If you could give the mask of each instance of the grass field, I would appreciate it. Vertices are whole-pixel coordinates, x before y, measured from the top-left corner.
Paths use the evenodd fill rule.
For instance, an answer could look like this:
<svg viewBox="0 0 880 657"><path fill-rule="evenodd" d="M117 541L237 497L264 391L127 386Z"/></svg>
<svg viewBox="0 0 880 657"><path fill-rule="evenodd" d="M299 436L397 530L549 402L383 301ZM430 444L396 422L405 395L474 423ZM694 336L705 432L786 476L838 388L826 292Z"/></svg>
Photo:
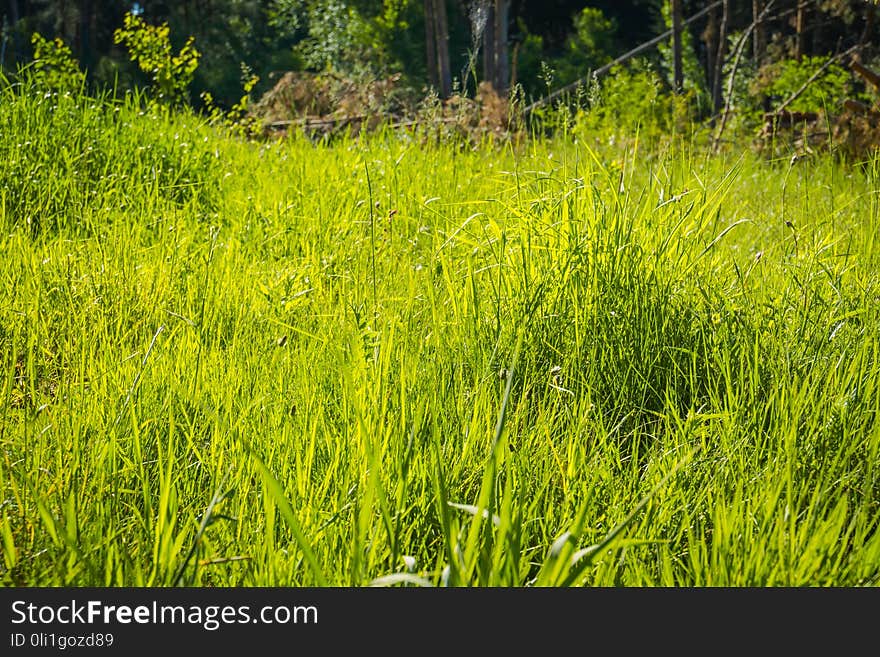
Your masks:
<svg viewBox="0 0 880 657"><path fill-rule="evenodd" d="M880 582L880 161L849 165L821 155L770 162L746 151L712 156L692 142L640 145L635 132L615 145L577 127L556 137L473 147L390 133L318 145L300 136L269 143L247 142L209 128L194 117L143 110L135 99L114 103L7 86L0 95L0 376L0 580L5 586L163 585L230 586L368 585L877 586Z"/></svg>

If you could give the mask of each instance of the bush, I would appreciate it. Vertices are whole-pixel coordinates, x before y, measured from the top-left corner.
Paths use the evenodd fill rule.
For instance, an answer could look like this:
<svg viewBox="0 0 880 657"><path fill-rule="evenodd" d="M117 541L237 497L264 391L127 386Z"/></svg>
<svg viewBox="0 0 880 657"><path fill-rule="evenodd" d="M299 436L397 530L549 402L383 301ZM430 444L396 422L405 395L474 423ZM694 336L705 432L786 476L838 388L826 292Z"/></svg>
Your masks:
<svg viewBox="0 0 880 657"><path fill-rule="evenodd" d="M690 93L675 95L666 92L664 83L658 74L644 60L636 60L629 67L617 66L602 81L590 107L579 112L577 120L578 131L600 136L638 133L642 140L656 141L686 128L692 119L691 113L693 105Z"/></svg>
<svg viewBox="0 0 880 657"><path fill-rule="evenodd" d="M49 41L36 32L32 35L31 42L34 48L33 77L33 82L37 85L51 91L66 92L74 92L81 89L85 81L85 77L74 58L70 49L59 37Z"/></svg>
<svg viewBox="0 0 880 657"><path fill-rule="evenodd" d="M750 88L752 98L769 95L774 105L778 105L799 90L827 61L825 57L805 57L800 60L792 59L781 60L764 66L759 71ZM822 113L827 109L833 113L838 111L841 103L852 91L852 77L844 68L837 64L832 64L815 80L786 108L793 112L813 112Z"/></svg>
<svg viewBox="0 0 880 657"><path fill-rule="evenodd" d="M617 28L615 21L605 17L601 10L587 7L574 16L574 32L566 42L564 53L553 63L558 83L562 87L585 77L593 70L609 62L617 49L615 36Z"/></svg>
<svg viewBox="0 0 880 657"><path fill-rule="evenodd" d="M170 40L170 30L167 24L155 26L146 23L138 16L127 12L124 21L124 26L114 31L114 43L123 44L128 49L131 60L137 63L140 69L151 76L153 80L153 93L156 100L169 105L184 105L188 100L188 89L197 69L200 55L194 46L194 39L190 36L177 55L173 55Z"/></svg>

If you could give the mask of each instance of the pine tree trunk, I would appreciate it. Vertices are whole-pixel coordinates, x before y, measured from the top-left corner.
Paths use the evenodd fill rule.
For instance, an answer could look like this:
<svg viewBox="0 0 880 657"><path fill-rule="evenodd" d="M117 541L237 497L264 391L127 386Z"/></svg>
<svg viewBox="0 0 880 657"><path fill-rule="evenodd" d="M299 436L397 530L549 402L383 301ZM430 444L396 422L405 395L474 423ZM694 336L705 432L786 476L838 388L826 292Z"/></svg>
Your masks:
<svg viewBox="0 0 880 657"><path fill-rule="evenodd" d="M717 54L718 16L716 9L711 9L709 12L706 26L701 36L706 48L706 86L709 90L712 97L714 100L715 62Z"/></svg>
<svg viewBox="0 0 880 657"><path fill-rule="evenodd" d="M518 56L521 43L520 41L515 41L511 53L511 65L510 82L509 87L514 88L518 80Z"/></svg>
<svg viewBox="0 0 880 657"><path fill-rule="evenodd" d="M442 98L448 98L452 92L452 86L450 62L448 44L448 32L447 13L445 0L434 0L434 11L436 18L436 31L435 36L437 44L437 52L440 90Z"/></svg>
<svg viewBox="0 0 880 657"><path fill-rule="evenodd" d="M797 9L796 20L796 48L795 57L799 60L805 55L805 44L806 18L807 2L804 0L799 0Z"/></svg>
<svg viewBox="0 0 880 657"><path fill-rule="evenodd" d="M724 102L722 94L722 85L724 61L727 53L727 32L729 21L729 6L730 0L724 0L722 6L722 16L718 32L717 53L714 66L713 97L713 105L716 112L722 109Z"/></svg>
<svg viewBox="0 0 880 657"><path fill-rule="evenodd" d="M483 80L490 82L494 85L495 75L495 18L494 6L490 4L486 6L487 16L482 37L483 47Z"/></svg>
<svg viewBox="0 0 880 657"><path fill-rule="evenodd" d="M676 93L681 93L683 89L683 83L682 42L682 13L681 0L671 0L671 6L673 37L672 43L673 53L673 88Z"/></svg>
<svg viewBox="0 0 880 657"><path fill-rule="evenodd" d="M439 82L437 56L437 46L435 37L436 25L436 18L434 14L434 0L424 0L425 26L426 54L426 65L429 85L439 92L440 85Z"/></svg>
<svg viewBox="0 0 880 657"><path fill-rule="evenodd" d="M859 42L863 44L867 43L872 36L876 18L875 8L874 4L867 3L865 17L865 26Z"/></svg>
<svg viewBox="0 0 880 657"><path fill-rule="evenodd" d="M760 67L766 51L767 43L767 32L764 23L764 19L758 19L764 11L766 6L765 0L753 0L753 19L754 23L753 40L753 56L756 67ZM765 112L770 111L769 103L770 99L767 95L762 93L759 97L760 104Z"/></svg>
<svg viewBox="0 0 880 657"><path fill-rule="evenodd" d="M59 29L60 36L71 48L77 55L80 50L80 45L77 38L77 22L67 1L65 0L59 4L60 31Z"/></svg>
<svg viewBox="0 0 880 657"><path fill-rule="evenodd" d="M764 54L766 46L766 32L762 21L758 22L759 17L764 9L764 0L753 0L752 4L753 10L753 21L755 21L755 25L753 33L753 56L756 63L760 61Z"/></svg>
<svg viewBox="0 0 880 657"><path fill-rule="evenodd" d="M497 92L503 96L507 93L510 78L509 69L508 28L510 0L495 0L494 22L495 54L494 86Z"/></svg>
<svg viewBox="0 0 880 657"><path fill-rule="evenodd" d="M94 36L94 24L95 14L92 0L81 0L79 14L80 30L80 65L83 70L91 70L93 61L93 55L95 47Z"/></svg>

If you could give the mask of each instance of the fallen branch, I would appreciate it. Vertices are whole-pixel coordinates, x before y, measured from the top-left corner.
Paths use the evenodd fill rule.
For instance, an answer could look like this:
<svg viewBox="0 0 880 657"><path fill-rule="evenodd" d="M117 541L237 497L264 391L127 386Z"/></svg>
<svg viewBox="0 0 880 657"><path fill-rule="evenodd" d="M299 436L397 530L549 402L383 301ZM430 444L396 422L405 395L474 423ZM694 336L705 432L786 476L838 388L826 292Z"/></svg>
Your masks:
<svg viewBox="0 0 880 657"><path fill-rule="evenodd" d="M852 113L863 116L880 116L880 112L866 104L852 99L846 99L844 102L844 107Z"/></svg>
<svg viewBox="0 0 880 657"><path fill-rule="evenodd" d="M782 127L790 127L802 123L807 123L819 120L819 114L816 112L792 112L784 109L783 111L766 113L764 117L766 124L775 128Z"/></svg>
<svg viewBox="0 0 880 657"><path fill-rule="evenodd" d="M880 75L879 75L856 60L854 58L850 64L850 68L856 73L880 91Z"/></svg>
<svg viewBox="0 0 880 657"><path fill-rule="evenodd" d="M390 128L412 127L412 126L428 124L443 124L460 123L461 119L457 117L443 117L427 120L417 120L419 119L401 121L390 124Z"/></svg>
<svg viewBox="0 0 880 657"><path fill-rule="evenodd" d="M274 121L264 124L268 128L276 128L287 127L291 125L301 125L305 127L334 126L351 122L364 120L369 117L365 115L355 115L353 116L348 116L332 118L324 117L303 117L295 119Z"/></svg>
<svg viewBox="0 0 880 657"><path fill-rule="evenodd" d="M296 119L272 121L264 124L266 129L283 128L291 126L301 126L306 129L312 129L324 127L338 128L350 123L362 121L368 118L365 114L345 117L332 118L320 117L301 117ZM418 119L393 121L387 125L392 128L410 127L418 125L450 124L463 122L460 117L440 117L431 119ZM392 115L388 118L395 119Z"/></svg>

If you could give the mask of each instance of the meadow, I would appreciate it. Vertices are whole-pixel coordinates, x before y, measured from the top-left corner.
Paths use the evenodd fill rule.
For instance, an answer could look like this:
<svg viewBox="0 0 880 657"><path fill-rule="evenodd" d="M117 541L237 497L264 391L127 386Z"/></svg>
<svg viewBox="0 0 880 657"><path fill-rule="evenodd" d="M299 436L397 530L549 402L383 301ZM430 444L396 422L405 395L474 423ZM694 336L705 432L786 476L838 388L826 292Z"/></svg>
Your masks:
<svg viewBox="0 0 880 657"><path fill-rule="evenodd" d="M162 111L133 95L121 100L37 91L25 85L4 84L0 99L0 575L3 586L423 586L876 586L880 581L880 161L843 162L828 154L767 158L743 148L712 154L695 139L641 140L635 127L614 140L577 122L549 137L468 144L399 130L316 143L303 136L253 142L211 127L192 113Z"/></svg>

